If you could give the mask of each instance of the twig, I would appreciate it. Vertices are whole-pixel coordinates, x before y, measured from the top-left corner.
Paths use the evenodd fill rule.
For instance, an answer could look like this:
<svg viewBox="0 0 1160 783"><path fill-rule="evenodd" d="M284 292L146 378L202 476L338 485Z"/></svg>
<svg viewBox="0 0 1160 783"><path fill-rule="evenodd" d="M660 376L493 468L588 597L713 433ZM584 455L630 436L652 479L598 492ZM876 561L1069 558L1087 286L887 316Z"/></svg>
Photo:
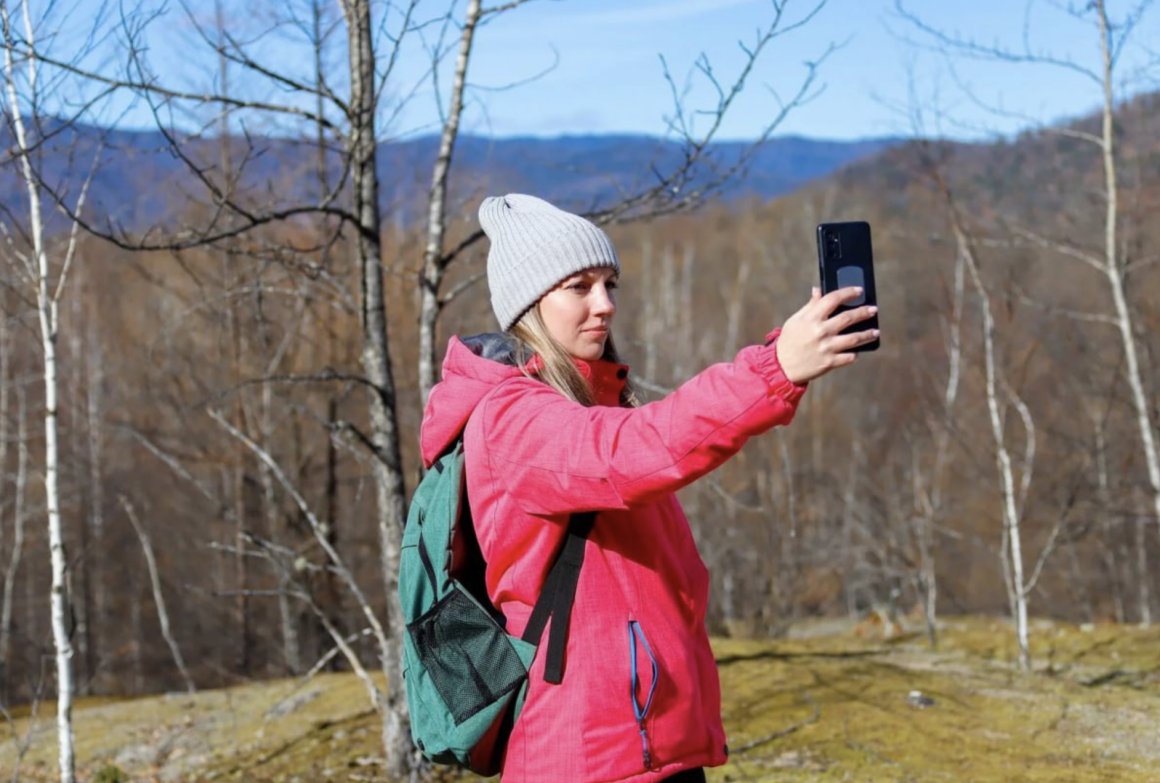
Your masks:
<svg viewBox="0 0 1160 783"><path fill-rule="evenodd" d="M365 595L342 558L326 535L325 526L279 465L267 451L231 424L218 412L212 409L207 412L224 429L240 441L268 467L305 516L317 541L358 603L359 607L373 630L381 653L385 655L390 648L385 631ZM320 617L327 626L330 621ZM332 636L338 633L333 631Z"/></svg>
<svg viewBox="0 0 1160 783"><path fill-rule="evenodd" d="M160 577L151 543L148 536L139 521L132 505L126 496L121 494L119 500L137 536L144 551L161 632L169 648L189 693L196 693L196 687L186 666L178 645L172 633L162 590Z"/></svg>

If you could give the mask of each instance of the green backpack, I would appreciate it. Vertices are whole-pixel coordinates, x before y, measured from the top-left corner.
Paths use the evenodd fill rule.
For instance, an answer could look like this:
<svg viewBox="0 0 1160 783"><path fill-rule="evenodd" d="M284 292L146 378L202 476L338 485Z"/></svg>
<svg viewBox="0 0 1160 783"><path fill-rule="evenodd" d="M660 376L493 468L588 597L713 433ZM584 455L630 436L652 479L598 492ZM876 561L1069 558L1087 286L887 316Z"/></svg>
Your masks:
<svg viewBox="0 0 1160 783"><path fill-rule="evenodd" d="M403 654L403 675L410 714L412 739L425 757L433 762L457 765L486 776L498 773L511 729L522 708L527 688L528 672L549 616L554 616L549 635L544 680L557 684L562 681L567 629L587 537L596 514L573 514L564 544L551 569L521 638L504 632L505 620L486 597L484 566L466 498L462 437L424 475L413 497L403 535L399 575L399 591L406 631Z"/></svg>

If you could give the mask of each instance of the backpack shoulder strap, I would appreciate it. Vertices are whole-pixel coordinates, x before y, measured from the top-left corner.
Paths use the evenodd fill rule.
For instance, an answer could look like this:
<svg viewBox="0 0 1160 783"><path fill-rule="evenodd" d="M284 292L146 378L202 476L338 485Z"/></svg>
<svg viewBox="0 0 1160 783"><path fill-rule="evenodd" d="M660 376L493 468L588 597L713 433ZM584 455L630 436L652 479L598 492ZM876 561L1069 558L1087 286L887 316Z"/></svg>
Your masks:
<svg viewBox="0 0 1160 783"><path fill-rule="evenodd" d="M595 521L596 512L582 512L571 515L564 544L557 556L546 578L542 592L534 607L522 637L524 641L538 645L549 616L553 619L549 635L544 676L545 681L554 684L562 682L567 633L579 575L584 557L586 541Z"/></svg>

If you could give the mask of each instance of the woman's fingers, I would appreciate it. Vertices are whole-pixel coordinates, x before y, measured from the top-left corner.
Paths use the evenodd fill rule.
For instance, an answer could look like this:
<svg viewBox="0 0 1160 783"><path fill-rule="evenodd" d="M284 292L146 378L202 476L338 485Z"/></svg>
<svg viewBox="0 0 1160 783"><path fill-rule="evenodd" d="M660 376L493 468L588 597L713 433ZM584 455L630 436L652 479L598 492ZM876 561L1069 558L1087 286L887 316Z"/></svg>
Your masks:
<svg viewBox="0 0 1160 783"><path fill-rule="evenodd" d="M827 326L831 331L832 334L837 334L856 324L864 321L870 318L878 312L876 306L863 306L840 314L832 317L827 321Z"/></svg>
<svg viewBox="0 0 1160 783"><path fill-rule="evenodd" d="M820 308L820 314L823 319L827 319L842 305L852 301L856 300L863 295L863 290L859 287L844 287L831 292L823 296L817 301Z"/></svg>
<svg viewBox="0 0 1160 783"><path fill-rule="evenodd" d="M787 378L800 383L819 377L833 369L849 365L858 359L854 349L878 337L878 330L864 330L844 335L839 333L873 316L877 311L876 307L869 306L855 307L836 316L834 314L838 308L856 301L864 295L860 287L847 287L822 295L818 287L812 287L809 302L787 320L782 328L777 347L778 357Z"/></svg>
<svg viewBox="0 0 1160 783"><path fill-rule="evenodd" d="M880 331L877 329L869 329L849 334L836 336L829 342L829 348L837 353L845 353L851 351L861 345L872 342L879 337Z"/></svg>

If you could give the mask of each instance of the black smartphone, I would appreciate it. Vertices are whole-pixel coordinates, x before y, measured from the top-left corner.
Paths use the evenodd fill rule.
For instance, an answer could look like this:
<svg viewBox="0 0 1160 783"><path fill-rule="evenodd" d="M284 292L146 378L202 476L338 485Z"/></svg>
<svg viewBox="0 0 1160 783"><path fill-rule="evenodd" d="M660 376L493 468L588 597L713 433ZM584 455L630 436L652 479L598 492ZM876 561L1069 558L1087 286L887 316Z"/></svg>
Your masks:
<svg viewBox="0 0 1160 783"><path fill-rule="evenodd" d="M841 306L835 314L866 305L877 305L870 226L866 221L824 223L817 226L817 243L822 295L838 289L851 286L861 286L864 294L858 299ZM857 332L878 328L878 317L877 314L846 329L841 334ZM880 339L875 340L852 349L856 352L877 350L880 346Z"/></svg>

